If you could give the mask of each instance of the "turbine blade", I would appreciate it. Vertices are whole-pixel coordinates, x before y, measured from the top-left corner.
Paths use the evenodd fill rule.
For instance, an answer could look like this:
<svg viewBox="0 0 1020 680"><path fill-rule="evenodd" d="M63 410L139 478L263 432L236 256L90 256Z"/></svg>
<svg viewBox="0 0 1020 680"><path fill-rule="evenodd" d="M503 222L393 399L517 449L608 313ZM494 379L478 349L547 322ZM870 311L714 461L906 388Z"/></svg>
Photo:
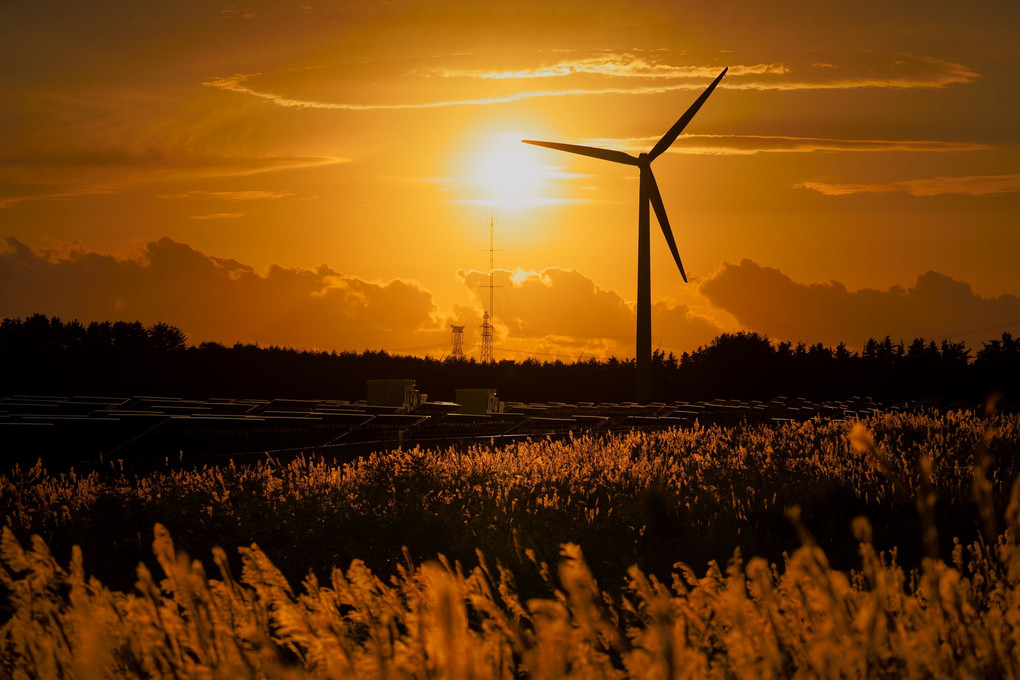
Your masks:
<svg viewBox="0 0 1020 680"><path fill-rule="evenodd" d="M649 169L647 173L647 179L648 183L647 190L650 202L654 210L666 241L678 267L684 282L687 283L687 277L679 255L676 243L670 227L663 202L654 176ZM646 173L642 173L643 178Z"/></svg>
<svg viewBox="0 0 1020 680"><path fill-rule="evenodd" d="M609 161L631 165L638 165L638 159L621 151L561 143L530 140L520 140L524 143L535 145L568 152L592 157Z"/></svg>
<svg viewBox="0 0 1020 680"><path fill-rule="evenodd" d="M721 80L728 70L728 66L720 74L678 120L662 138L656 144L649 153L649 161L653 160L667 150L699 110Z"/></svg>

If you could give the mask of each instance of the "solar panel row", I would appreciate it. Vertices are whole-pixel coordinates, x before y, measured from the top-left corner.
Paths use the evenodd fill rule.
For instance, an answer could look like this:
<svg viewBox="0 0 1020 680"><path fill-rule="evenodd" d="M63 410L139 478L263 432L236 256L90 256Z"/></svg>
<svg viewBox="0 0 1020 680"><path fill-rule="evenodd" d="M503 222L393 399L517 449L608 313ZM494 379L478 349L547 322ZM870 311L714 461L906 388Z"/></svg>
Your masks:
<svg viewBox="0 0 1020 680"><path fill-rule="evenodd" d="M272 452L280 454L304 452L338 456L356 456L369 450L412 445L443 445L481 440L506 442L523 437L559 436L571 432L597 432L662 429L703 424L735 425L746 422L802 421L814 417L829 419L856 418L878 410L878 405L866 398L817 404L801 399L778 398L767 402L716 401L639 404L633 403L506 403L504 413L477 415L451 412L458 405L431 401L410 412L402 408L333 400L182 399L156 396L115 397L16 395L0 399L0 465L30 464L41 458L47 466L91 465L116 459L138 462L188 459L191 463Z"/></svg>

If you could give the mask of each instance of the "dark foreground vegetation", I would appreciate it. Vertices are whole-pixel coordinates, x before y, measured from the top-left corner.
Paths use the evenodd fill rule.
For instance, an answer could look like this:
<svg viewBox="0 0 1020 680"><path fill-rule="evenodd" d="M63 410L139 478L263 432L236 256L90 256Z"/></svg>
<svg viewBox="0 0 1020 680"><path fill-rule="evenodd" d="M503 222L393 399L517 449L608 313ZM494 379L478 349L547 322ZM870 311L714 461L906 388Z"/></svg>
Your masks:
<svg viewBox="0 0 1020 680"><path fill-rule="evenodd" d="M716 427L522 442L503 448L416 449L379 453L345 464L310 459L186 470L173 468L139 474L121 473L118 466L85 475L19 468L0 478L0 517L23 539L37 533L61 556L80 543L88 571L119 587L131 587L136 562L148 558L153 524L167 526L181 548L196 556L208 556L212 547L258 544L290 580L298 581L311 569L320 575L357 557L381 572L392 571L405 546L416 561L443 555L472 562L476 549L505 564L521 566L526 550L553 564L563 542L580 543L596 575L617 582L632 563L664 576L678 559L701 566L713 559L724 562L737 549L776 561L798 544L786 510L799 505L808 528L838 566L849 568L858 561L850 523L862 514L874 522L876 546L900 549L900 561L916 567L923 549L913 490L929 482L939 500L935 509L943 534L939 550L948 555L952 538L975 539L980 525L973 496L975 451L982 446L983 424L973 415L886 414L866 421L888 454L888 466L902 481L884 475L848 442L849 423L816 421L780 426ZM1005 508L1010 482L1020 475L1020 418L1010 415L999 422L1000 435L980 452L998 514ZM924 478L921 460L929 460L932 469Z"/></svg>
<svg viewBox="0 0 1020 680"><path fill-rule="evenodd" d="M145 328L139 322L67 323L40 314L24 319L5 319L0 325L0 361L4 367L0 393L121 395L140 394L198 398L322 398L356 400L366 397L366 380L376 378L412 378L432 400L453 400L456 388L495 387L503 400L527 402L612 402L633 398L634 361L614 358L573 363L505 360L493 363L390 355L384 352L315 352L237 344L230 348L212 342L190 347L180 329L161 323ZM929 399L945 405L955 402L978 404L994 390L1004 391L1008 400L1016 400L1020 376L1020 341L1007 333L974 351L957 342L868 340L860 352L851 352L842 344L834 348L776 343L756 333L721 334L709 346L681 355L654 353L654 400L668 402L722 398L767 400L777 396L800 397L821 401L864 395L885 403Z"/></svg>
<svg viewBox="0 0 1020 680"><path fill-rule="evenodd" d="M90 677L606 678L743 677L1015 677L1020 670L1020 486L1020 416L958 413L882 414L859 424L814 421L778 426L718 427L522 443L503 449L392 451L342 466L311 460L129 476L118 472L50 475L40 468L16 470L0 478L0 512L4 522L0 583L10 593L0 628L0 670L17 677L54 677L86 671Z"/></svg>

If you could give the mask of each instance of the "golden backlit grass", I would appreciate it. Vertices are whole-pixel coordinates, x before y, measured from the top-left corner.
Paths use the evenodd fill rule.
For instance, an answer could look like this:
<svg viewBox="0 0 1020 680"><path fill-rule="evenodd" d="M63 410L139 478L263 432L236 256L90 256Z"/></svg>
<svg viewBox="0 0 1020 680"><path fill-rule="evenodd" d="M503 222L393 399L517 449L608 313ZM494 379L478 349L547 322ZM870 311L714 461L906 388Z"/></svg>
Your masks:
<svg viewBox="0 0 1020 680"><path fill-rule="evenodd" d="M135 479L17 473L4 481L5 517L0 578L10 597L0 635L0 672L13 677L154 677L557 678L1004 677L1020 676L1020 488L1002 477L1016 467L1017 416L881 415L854 429L837 423L731 430L715 428L559 442L535 442L509 450L393 452L347 466L302 461L286 466L167 472ZM632 565L621 579L598 583L580 546L566 540L550 562L526 546L520 550L546 584L540 597L519 594L523 565L479 552L470 563L399 555L386 574L354 558L292 586L261 547L240 548L240 567L217 547L207 568L175 549L165 525L156 523L153 568L137 566L135 588L111 589L87 575L82 550L72 549L69 563L53 556L42 538L18 539L25 526L60 527L111 499L151 498L145 518L164 507L154 500L168 494L199 522L220 516L215 503L253 504L271 525L326 511L324 499L381 515L404 510L398 499L411 492L421 494L420 509L448 505L461 530L483 522L508 521L510 533L553 528L557 520L584 536L583 526L614 527L599 518L624 513L628 522L643 519L633 498L641 485L658 485L657 503L686 503L694 509L674 516L746 531L767 511L779 510L800 533L800 547L774 563L758 557L674 567L663 573ZM918 520L909 538L930 554L909 570L875 548L868 519L850 520L858 556L855 570L835 569L820 546L819 489L804 483L812 478L823 491L854 487L870 509L906 503ZM938 534L938 506L965 508L964 497L988 538L952 544ZM788 500L790 478L803 490L799 514ZM496 546L488 533L473 536ZM942 559L939 545L952 545Z"/></svg>
<svg viewBox="0 0 1020 680"><path fill-rule="evenodd" d="M85 568L119 590L131 588L135 563L151 559L151 531L157 521L168 528L181 548L205 560L213 547L257 544L294 583L311 569L321 575L356 558L388 576L405 546L417 562L442 554L468 563L477 551L518 570L518 585L531 597L539 584L519 570L526 548L548 563L556 562L560 544L571 542L583 547L594 572L602 579L620 579L634 563L663 577L678 559L703 567L711 558L724 563L736 549L777 562L798 544L785 509L801 506L806 523L836 565L848 569L858 561L850 522L863 514L875 524L875 545L881 549L900 548L901 562L915 567L924 553L920 520L912 490L921 484L919 461L930 460L930 482L939 500L934 509L946 554L953 535L972 540L978 512L973 491L976 450L983 450L986 506L996 505L991 520L1002 513L1011 481L1020 474L1020 418L1003 415L994 422L998 433L984 448L985 421L970 414L888 414L865 421L901 484L877 469L872 455L855 450L848 438L849 423L813 421L776 426L698 427L660 432L521 442L502 449L485 446L384 452L344 465L317 459L189 469L176 462L148 473L47 473L41 465L0 475L0 518L23 542L36 533L65 561L72 545L81 544ZM993 520L984 534L989 542L998 533ZM237 569L240 560L229 550L231 564Z"/></svg>
<svg viewBox="0 0 1020 680"><path fill-rule="evenodd" d="M386 583L356 560L347 570L334 569L325 585L310 577L295 591L256 546L244 549L240 582L231 575L222 551L214 551L219 577L209 579L199 564L174 551L169 534L158 524L153 549L165 576L158 580L140 566L135 593L114 593L84 574L78 552L64 569L38 540L26 551L7 530L3 536L3 584L10 590L11 616L1 631L3 670L12 677L303 678L551 678L1016 677L1020 670L1020 556L1016 540L1018 504L1014 495L1009 529L993 547L979 543L955 551L953 564L927 559L920 570L909 574L867 543L868 525L860 521L862 569L848 575L830 568L822 551L807 544L796 551L780 569L756 557L745 564L736 558L724 569L712 563L702 578L681 565L667 584L632 567L622 589L601 591L576 545L564 544L554 596L521 602L505 569L490 570L484 563L468 571L444 561L404 567Z"/></svg>

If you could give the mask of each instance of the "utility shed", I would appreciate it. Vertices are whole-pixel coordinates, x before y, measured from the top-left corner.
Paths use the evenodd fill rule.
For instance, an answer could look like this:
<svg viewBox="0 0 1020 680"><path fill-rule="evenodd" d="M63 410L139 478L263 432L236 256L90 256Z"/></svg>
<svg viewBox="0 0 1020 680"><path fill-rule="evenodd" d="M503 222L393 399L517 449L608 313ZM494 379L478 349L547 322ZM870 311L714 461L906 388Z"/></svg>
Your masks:
<svg viewBox="0 0 1020 680"><path fill-rule="evenodd" d="M369 406L380 406L399 407L409 412L414 410L427 401L427 395L422 394L415 389L415 381L411 379L371 379L367 381L368 395L367 402Z"/></svg>
<svg viewBox="0 0 1020 680"><path fill-rule="evenodd" d="M481 414L503 413L503 403L496 396L496 388L480 388L476 389L455 389L455 401L462 406L456 413L483 415Z"/></svg>

